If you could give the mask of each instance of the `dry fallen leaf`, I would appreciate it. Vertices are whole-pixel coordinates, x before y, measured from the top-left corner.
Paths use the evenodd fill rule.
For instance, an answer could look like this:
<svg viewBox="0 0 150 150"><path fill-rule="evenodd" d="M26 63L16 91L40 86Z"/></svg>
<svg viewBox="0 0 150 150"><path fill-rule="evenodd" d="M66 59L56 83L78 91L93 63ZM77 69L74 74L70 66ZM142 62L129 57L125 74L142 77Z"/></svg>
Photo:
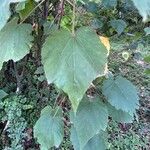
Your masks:
<svg viewBox="0 0 150 150"><path fill-rule="evenodd" d="M99 35L100 40L104 45L108 51L108 54L106 55L109 55L110 48L111 48L110 44L109 39L108 37L100 36Z"/></svg>

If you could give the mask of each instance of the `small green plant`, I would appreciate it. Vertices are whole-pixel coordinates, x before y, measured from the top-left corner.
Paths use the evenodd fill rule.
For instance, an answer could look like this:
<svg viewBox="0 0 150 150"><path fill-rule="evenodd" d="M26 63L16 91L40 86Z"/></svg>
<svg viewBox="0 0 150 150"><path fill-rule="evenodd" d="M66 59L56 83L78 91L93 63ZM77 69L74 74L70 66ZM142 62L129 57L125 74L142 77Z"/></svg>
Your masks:
<svg viewBox="0 0 150 150"><path fill-rule="evenodd" d="M25 120L22 116L22 108L24 104L26 101L26 99L20 96L11 96L10 98L6 98L5 101L0 103L0 105L3 109L5 114L3 118L2 119L4 123L5 121L5 129L4 127L3 132L7 132L9 137L11 141L10 147L6 147L3 149L12 150L23 150L22 144L23 140L24 139L26 135L24 133L25 128L26 130L26 126L27 124Z"/></svg>

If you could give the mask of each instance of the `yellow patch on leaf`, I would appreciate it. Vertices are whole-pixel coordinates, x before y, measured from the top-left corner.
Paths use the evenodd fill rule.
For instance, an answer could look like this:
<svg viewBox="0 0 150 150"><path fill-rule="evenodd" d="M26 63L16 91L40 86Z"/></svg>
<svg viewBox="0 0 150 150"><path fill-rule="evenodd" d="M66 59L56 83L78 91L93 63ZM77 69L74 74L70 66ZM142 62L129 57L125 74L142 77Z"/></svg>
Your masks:
<svg viewBox="0 0 150 150"><path fill-rule="evenodd" d="M109 55L110 48L111 48L110 44L109 39L108 37L100 36L99 35L100 40L106 48L108 50L108 54L106 55Z"/></svg>

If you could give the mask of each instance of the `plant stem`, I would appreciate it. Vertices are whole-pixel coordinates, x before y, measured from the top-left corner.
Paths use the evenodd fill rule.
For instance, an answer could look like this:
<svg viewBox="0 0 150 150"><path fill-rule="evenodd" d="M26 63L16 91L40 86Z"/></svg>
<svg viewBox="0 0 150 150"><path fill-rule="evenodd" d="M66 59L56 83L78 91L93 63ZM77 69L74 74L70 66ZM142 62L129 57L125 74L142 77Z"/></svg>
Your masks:
<svg viewBox="0 0 150 150"><path fill-rule="evenodd" d="M56 110L54 116L53 114L53 118L56 116L59 110L59 106ZM62 104L66 99L66 96L64 96L60 104L61 106Z"/></svg>
<svg viewBox="0 0 150 150"><path fill-rule="evenodd" d="M76 11L76 0L73 0L73 10L72 23L72 35L75 36L75 21L76 13L75 15Z"/></svg>

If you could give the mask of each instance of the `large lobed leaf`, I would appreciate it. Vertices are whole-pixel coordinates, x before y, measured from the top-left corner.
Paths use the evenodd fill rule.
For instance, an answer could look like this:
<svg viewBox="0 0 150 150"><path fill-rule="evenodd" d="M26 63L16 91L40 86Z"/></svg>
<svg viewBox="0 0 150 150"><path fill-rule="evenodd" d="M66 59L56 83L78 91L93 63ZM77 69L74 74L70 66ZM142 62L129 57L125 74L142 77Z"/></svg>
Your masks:
<svg viewBox="0 0 150 150"><path fill-rule="evenodd" d="M11 8L9 8L11 3L19 2L26 1L24 0L0 0L0 30L4 27L7 22L7 21L9 18L11 14L9 9Z"/></svg>
<svg viewBox="0 0 150 150"><path fill-rule="evenodd" d="M98 76L104 75L106 66L107 58L107 51L103 44L100 41L98 37L94 31L87 27L82 27L77 31L75 36L72 35L69 31L63 30L54 32L51 36L49 36L44 44L42 51L42 61L44 65L44 69L49 83L54 83L58 86L57 87L61 89L68 94L72 104L74 111L76 111L80 101L93 80Z"/></svg>
<svg viewBox="0 0 150 150"><path fill-rule="evenodd" d="M48 150L52 147L54 146L59 147L63 139L64 131L64 127L62 117L62 112L61 108L53 109L49 106L47 106L42 110L41 115L39 119L36 123L34 127L34 137L37 138L37 139L41 146L41 150Z"/></svg>
<svg viewBox="0 0 150 150"><path fill-rule="evenodd" d="M73 123L74 127L76 131L76 133L74 133L70 136L73 136L72 139L74 136L74 134L76 134L77 137L79 142L80 148L81 149L83 149L85 145L86 145L88 141L102 130L104 131L106 129L108 120L108 113L107 108L98 98L94 99L89 99L86 97L85 96L79 105L78 109L75 116L72 112L71 116L71 120Z"/></svg>
<svg viewBox="0 0 150 150"><path fill-rule="evenodd" d="M119 110L120 109L124 111L129 113L129 114L133 115L134 112L135 114L135 109L137 109L139 104L139 99L137 93L137 91L135 87L131 82L124 78L120 76L115 77L117 78L110 78L104 81L102 89L103 93L106 97L109 103L117 109Z"/></svg>
<svg viewBox="0 0 150 150"><path fill-rule="evenodd" d="M33 39L34 38L30 35L32 31L32 26L28 24L17 24L17 19L13 19L13 20L6 24L6 25L0 32L0 47L0 70L2 67L2 65L4 61L9 61L7 60L14 59L12 60L17 61L24 57L29 51L31 47L31 42Z"/></svg>

